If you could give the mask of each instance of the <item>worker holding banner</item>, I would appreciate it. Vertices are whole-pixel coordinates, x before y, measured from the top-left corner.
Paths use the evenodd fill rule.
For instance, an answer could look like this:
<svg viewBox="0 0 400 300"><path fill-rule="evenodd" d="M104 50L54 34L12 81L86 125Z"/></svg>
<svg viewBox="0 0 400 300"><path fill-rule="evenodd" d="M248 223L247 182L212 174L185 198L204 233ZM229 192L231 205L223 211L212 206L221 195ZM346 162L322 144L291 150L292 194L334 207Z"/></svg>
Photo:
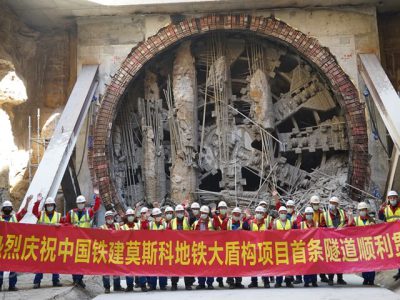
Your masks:
<svg viewBox="0 0 400 300"><path fill-rule="evenodd" d="M77 208L72 209L66 214L65 221L66 224L70 224L77 227L84 228L90 228L92 225L92 221L95 214L99 209L101 205L101 201L99 196L98 189L94 189L94 194L95 202L93 207L89 208L85 207L86 203L86 198L82 195L78 196L76 200ZM83 275L77 274L72 274L74 285L78 287L85 288L86 286L83 281Z"/></svg>
<svg viewBox="0 0 400 300"><path fill-rule="evenodd" d="M114 222L114 212L112 211L106 211L105 216L105 224L103 224L100 228L100 229L107 230L120 230L121 228L122 227L118 223ZM120 276L113 276L113 286L114 284L113 290L116 291L123 291L125 290L121 287L120 280ZM108 275L104 275L102 279L103 281L103 285L105 289L106 294L110 293L110 276Z"/></svg>
<svg viewBox="0 0 400 300"><path fill-rule="evenodd" d="M209 216L210 212L210 210L208 206L203 205L200 209L200 216L199 220L195 221L192 226L192 229L195 230L201 231L214 230L213 223ZM214 289L213 285L214 279L213 277L198 277L198 281L199 285L196 288L196 290L200 290L206 288L205 284L207 283L207 288L211 290L212 289Z"/></svg>
<svg viewBox="0 0 400 300"><path fill-rule="evenodd" d="M220 201L218 204L217 208L219 208L214 212L213 217L213 226L215 230L219 230L223 229L221 227L223 222L229 219L227 212L227 205L225 201ZM224 286L222 277L217 277L216 280L218 282L218 286L221 288L225 287Z"/></svg>
<svg viewBox="0 0 400 300"><path fill-rule="evenodd" d="M26 200L24 208L19 211L20 212L14 213L13 212L13 206L12 202L7 200L2 203L0 218L0 222L4 222L17 223L26 215L29 204L33 198L33 195L30 195ZM18 288L16 287L17 279L17 273L15 272L10 271L9 276L9 286L8 290L11 291L18 291ZM0 271L0 291L2 290L3 280L4 271Z"/></svg>
<svg viewBox="0 0 400 300"><path fill-rule="evenodd" d="M319 223L314 220L314 209L311 207L306 207L304 215L304 220L300 222L300 224L299 228L304 230L306 229L317 228L319 227ZM317 276L316 274L313 274L309 275L304 275L304 287L310 287L310 283L313 287L318 287L317 280Z"/></svg>
<svg viewBox="0 0 400 300"><path fill-rule="evenodd" d="M56 207L56 204L53 198L49 197L44 202L43 210L39 212L39 207L42 200L43 199L41 194L39 194L35 203L33 207L32 212L38 219L37 223L40 224L58 226L60 225L61 217L61 213L55 211ZM41 281L43 277L43 273L36 273L33 283L33 288L36 289L40 288ZM62 285L60 282L59 274L53 272L52 277L52 282L54 287L61 287Z"/></svg>
<svg viewBox="0 0 400 300"><path fill-rule="evenodd" d="M339 207L340 203L339 199L336 196L330 197L328 210L324 212L324 216L325 226L329 228L342 228L348 226L348 219L347 215L343 209ZM339 273L337 276L337 285L346 285L347 283L343 279L343 274ZM333 280L334 278L334 274L328 274L328 285L332 286L334 284Z"/></svg>
<svg viewBox="0 0 400 300"><path fill-rule="evenodd" d="M154 220L149 223L149 230L166 230L168 226L167 223L162 216L162 213L160 209L156 207L157 208L153 208L152 212L152 216ZM149 286L150 286L149 290L152 291L152 290L156 290L157 282L157 277L153 276L149 277L148 278ZM167 277L163 276L158 277L158 278L160 289L161 290L167 290Z"/></svg>
<svg viewBox="0 0 400 300"><path fill-rule="evenodd" d="M183 206L179 204L175 208L175 216L168 225L168 229L175 230L190 230L189 220L188 219L185 215L185 210ZM193 278L194 277L184 277L185 289L188 290L192 290ZM179 277L171 277L171 290L177 290L177 286L179 279Z"/></svg>
<svg viewBox="0 0 400 300"><path fill-rule="evenodd" d="M378 215L380 220L382 220L386 222L394 222L400 220L400 208L398 198L398 193L393 190L388 192L387 197L387 201L383 203L379 211ZM397 274L392 277L396 280L400 279L400 269L399 269Z"/></svg>

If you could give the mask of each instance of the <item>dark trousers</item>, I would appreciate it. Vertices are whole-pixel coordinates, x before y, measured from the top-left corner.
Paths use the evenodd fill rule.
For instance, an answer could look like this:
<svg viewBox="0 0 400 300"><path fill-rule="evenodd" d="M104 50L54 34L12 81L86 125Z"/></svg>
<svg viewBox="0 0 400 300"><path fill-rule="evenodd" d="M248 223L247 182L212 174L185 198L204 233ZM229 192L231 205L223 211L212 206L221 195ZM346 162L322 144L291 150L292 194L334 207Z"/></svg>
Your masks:
<svg viewBox="0 0 400 300"><path fill-rule="evenodd" d="M369 283L373 283L375 279L375 272L373 271L371 272L362 272L362 276L366 282L367 281Z"/></svg>
<svg viewBox="0 0 400 300"><path fill-rule="evenodd" d="M104 288L110 288L110 276L108 275L104 275L102 279ZM113 276L113 284L115 290L115 288L119 288L121 287L120 282L120 277L118 276Z"/></svg>
<svg viewBox="0 0 400 300"><path fill-rule="evenodd" d="M343 280L343 274L336 274L337 276L337 280ZM333 281L334 277L335 274L328 274L328 279Z"/></svg>
<svg viewBox="0 0 400 300"><path fill-rule="evenodd" d="M157 278L158 278L159 282L159 286L162 287L168 286L167 285L167 277L151 277L148 278L148 282L151 288L156 288L157 284Z"/></svg>
<svg viewBox="0 0 400 300"><path fill-rule="evenodd" d="M16 286L17 280L17 273L15 272L10 272L9 277L9 288L12 288ZM0 288L3 284L4 271L0 271Z"/></svg>
<svg viewBox="0 0 400 300"><path fill-rule="evenodd" d="M40 284L40 283L43 278L43 273L36 273L34 279L33 283L36 284ZM59 282L59 278L60 278L59 274L52 274L52 280L53 284L55 284Z"/></svg>
<svg viewBox="0 0 400 300"><path fill-rule="evenodd" d="M242 277L228 277L226 281L229 285L235 284L238 285L242 283Z"/></svg>
<svg viewBox="0 0 400 300"><path fill-rule="evenodd" d="M268 276L264 276L262 277L261 277L263 282L266 283L270 283L270 279L269 281L270 277ZM251 277L251 282L255 284L258 284L258 278L256 277Z"/></svg>
<svg viewBox="0 0 400 300"><path fill-rule="evenodd" d="M304 282L307 284L313 283L317 283L317 275L315 274L311 274L313 275L304 275Z"/></svg>
<svg viewBox="0 0 400 300"><path fill-rule="evenodd" d="M74 283L77 282L82 281L84 276L82 275L73 274L72 277Z"/></svg>
<svg viewBox="0 0 400 300"><path fill-rule="evenodd" d="M214 277L198 277L198 282L200 286L204 286L207 282L207 285L212 285L214 281Z"/></svg>
<svg viewBox="0 0 400 300"><path fill-rule="evenodd" d="M189 286L191 286L193 283L193 277L184 277L184 283L186 287ZM171 285L173 286L178 284L179 278L180 277L171 277Z"/></svg>
<svg viewBox="0 0 400 300"><path fill-rule="evenodd" d="M278 284L282 284L283 280L283 276L276 276L276 283ZM293 276L285 276L285 283L289 283L293 281Z"/></svg>

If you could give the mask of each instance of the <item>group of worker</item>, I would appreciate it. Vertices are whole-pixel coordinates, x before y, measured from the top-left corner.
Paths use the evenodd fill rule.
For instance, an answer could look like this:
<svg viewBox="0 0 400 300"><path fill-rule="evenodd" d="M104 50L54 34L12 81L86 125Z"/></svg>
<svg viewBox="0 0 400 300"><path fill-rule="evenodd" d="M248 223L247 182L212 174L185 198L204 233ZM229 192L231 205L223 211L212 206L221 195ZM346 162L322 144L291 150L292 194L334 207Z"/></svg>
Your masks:
<svg viewBox="0 0 400 300"><path fill-rule="evenodd" d="M340 206L340 200L336 197L330 198L328 208L323 210L319 196L315 195L311 197L308 205L303 212L296 211L294 200L287 200L284 206L276 191L274 191L275 206L278 216L269 212L269 206L266 201L261 201L252 215L245 213L238 207L233 208L229 215L227 204L223 201L219 202L215 211L211 212L208 206L201 206L196 202L186 205L179 204L174 208L168 206L162 211L158 206L151 209L144 206L135 210L128 208L121 222L116 222L115 214L112 210L105 213L105 223L99 229L108 230L197 230L201 231L214 230L246 230L253 231L307 229L321 227L337 228L351 226L365 226L373 224L377 221L369 213L369 206L364 202L358 203L357 216L351 218ZM56 204L53 198L48 198L44 201L43 210L38 210L42 199L39 194L31 212L38 218L38 224L57 225L61 223L69 224L83 228L92 228L92 221L101 204L97 191L95 191L95 202L92 208L86 207L86 198L80 195L76 201L77 207L71 210L62 218L60 213L56 211ZM158 281L160 290L167 290L167 277L141 276L136 277L126 276L127 289L122 289L119 276L113 276L113 291L133 291L135 286L143 291L156 290ZM317 274L300 276L290 276L262 277L263 287L268 289L271 283L275 283L273 287L280 288L284 283L288 287L292 287L296 284L304 283L304 287L317 287ZM383 203L379 211L379 220L389 222L400 220L400 207L398 194L394 191L390 191L387 196L387 201ZM19 213L13 213L13 207L10 201L3 202L0 217L0 221L13 222L19 222L24 216L33 197L29 196L24 207ZM213 289L214 277L198 277L196 290L207 289ZM229 288L244 288L241 277L229 277L225 280ZM375 272L362 272L363 285L374 285ZM17 276L16 272L10 272L9 281L9 291L16 291ZM320 280L334 286L334 274L320 274ZM75 285L84 288L83 275L75 274L71 276ZM195 277L184 277L185 289L191 290L195 282ZM110 293L111 287L110 276L105 275L102 280L106 293ZM34 279L34 288L39 288L44 274L37 273ZM179 277L171 277L171 290L177 290ZM255 288L259 286L257 277L252 277L248 288ZM61 286L59 275L52 274L53 286ZM346 285L342 274L337 274L337 285ZM216 278L219 287L224 287L223 277ZM0 291L3 283L3 272L0 272ZM397 281L400 277L400 271L394 277Z"/></svg>

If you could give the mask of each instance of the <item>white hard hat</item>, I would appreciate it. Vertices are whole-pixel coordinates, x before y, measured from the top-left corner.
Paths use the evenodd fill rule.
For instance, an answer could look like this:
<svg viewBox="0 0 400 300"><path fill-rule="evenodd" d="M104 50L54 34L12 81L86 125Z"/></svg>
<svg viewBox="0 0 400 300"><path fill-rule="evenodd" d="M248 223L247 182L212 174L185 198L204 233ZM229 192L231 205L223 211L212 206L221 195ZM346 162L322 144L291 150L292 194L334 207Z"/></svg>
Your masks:
<svg viewBox="0 0 400 300"><path fill-rule="evenodd" d="M2 208L7 207L13 207L13 205L11 201L6 200L6 202L5 200L2 204Z"/></svg>
<svg viewBox="0 0 400 300"><path fill-rule="evenodd" d="M295 206L295 204L293 200L289 200L286 202L286 206Z"/></svg>
<svg viewBox="0 0 400 300"><path fill-rule="evenodd" d="M232 213L242 213L240 208L239 207L235 207L232 211Z"/></svg>
<svg viewBox="0 0 400 300"><path fill-rule="evenodd" d="M358 203L357 209L360 210L364 209L368 209L368 204L364 202L359 202L361 203Z"/></svg>
<svg viewBox="0 0 400 300"><path fill-rule="evenodd" d="M313 204L320 204L320 197L317 195L313 195L310 199L310 203Z"/></svg>
<svg viewBox="0 0 400 300"><path fill-rule="evenodd" d="M76 203L85 203L86 201L85 197L82 195L78 196L76 199Z"/></svg>
<svg viewBox="0 0 400 300"><path fill-rule="evenodd" d="M205 213L207 213L207 215L210 211L209 207L205 205L203 205L202 207L201 205L200 212Z"/></svg>
<svg viewBox="0 0 400 300"><path fill-rule="evenodd" d="M396 191L392 190L388 192L387 197L392 196L398 196L398 193Z"/></svg>
<svg viewBox="0 0 400 300"><path fill-rule="evenodd" d="M306 207L305 212L306 214L313 213L314 213L314 211L312 207Z"/></svg>
<svg viewBox="0 0 400 300"><path fill-rule="evenodd" d="M44 205L53 204L55 205L56 204L54 199L52 197L48 197L45 201Z"/></svg>
<svg viewBox="0 0 400 300"><path fill-rule="evenodd" d="M264 207L261 206L257 206L255 210L256 214L257 212L261 212L264 213L265 211Z"/></svg>
<svg viewBox="0 0 400 300"><path fill-rule="evenodd" d="M147 213L148 212L148 208L146 207L142 207L140 211L141 215L143 213Z"/></svg>
<svg viewBox="0 0 400 300"><path fill-rule="evenodd" d="M158 215L162 214L161 210L158 208L153 208L152 211L152 215Z"/></svg>
<svg viewBox="0 0 400 300"><path fill-rule="evenodd" d="M340 202L338 197L334 196L330 198L329 202L333 202L339 204L339 202Z"/></svg>
<svg viewBox="0 0 400 300"><path fill-rule="evenodd" d="M281 206L278 211L279 212L283 211L287 211L287 208L285 206Z"/></svg>
<svg viewBox="0 0 400 300"><path fill-rule="evenodd" d="M128 208L126 211L125 215L135 215L135 213L133 209L132 208Z"/></svg>
<svg viewBox="0 0 400 300"><path fill-rule="evenodd" d="M227 205L225 201L220 201L218 204L218 208L223 207L227 207Z"/></svg>
<svg viewBox="0 0 400 300"><path fill-rule="evenodd" d="M165 208L165 213L170 212L174 212L174 209L172 207L168 206Z"/></svg>
<svg viewBox="0 0 400 300"><path fill-rule="evenodd" d="M264 205L268 205L266 201L263 200L259 202L259 206Z"/></svg>
<svg viewBox="0 0 400 300"><path fill-rule="evenodd" d="M112 211L106 211L105 213L105 217L114 216L114 212Z"/></svg>
<svg viewBox="0 0 400 300"><path fill-rule="evenodd" d="M184 211L184 209L183 205L178 204L175 208L175 211Z"/></svg>
<svg viewBox="0 0 400 300"><path fill-rule="evenodd" d="M199 203L195 202L194 201L191 205L191 209L200 209L200 207Z"/></svg>

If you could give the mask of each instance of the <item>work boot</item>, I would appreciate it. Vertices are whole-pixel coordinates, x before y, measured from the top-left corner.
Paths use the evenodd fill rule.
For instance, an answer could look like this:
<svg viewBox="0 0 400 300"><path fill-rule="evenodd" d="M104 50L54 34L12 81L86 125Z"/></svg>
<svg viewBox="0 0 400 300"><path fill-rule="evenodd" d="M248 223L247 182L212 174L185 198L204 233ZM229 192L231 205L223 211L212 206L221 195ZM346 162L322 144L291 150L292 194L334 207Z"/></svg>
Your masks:
<svg viewBox="0 0 400 300"><path fill-rule="evenodd" d="M196 288L196 290L201 290L206 288L205 285L198 285Z"/></svg>
<svg viewBox="0 0 400 300"><path fill-rule="evenodd" d="M258 283L251 282L248 286L248 288L258 288Z"/></svg>
<svg viewBox="0 0 400 300"><path fill-rule="evenodd" d="M275 283L274 287L277 288L281 288L282 286L282 284L280 283Z"/></svg>
<svg viewBox="0 0 400 300"><path fill-rule="evenodd" d="M57 282L53 282L53 287L62 287L63 286L58 280Z"/></svg>
<svg viewBox="0 0 400 300"><path fill-rule="evenodd" d="M214 289L214 286L211 284L207 286L207 289L212 290Z"/></svg>
<svg viewBox="0 0 400 300"><path fill-rule="evenodd" d="M235 288L242 289L246 287L244 285L240 283L236 283L235 286Z"/></svg>
<svg viewBox="0 0 400 300"><path fill-rule="evenodd" d="M400 280L400 272L397 273L397 274L392 277L397 281L399 278Z"/></svg>
<svg viewBox="0 0 400 300"><path fill-rule="evenodd" d="M347 285L347 282L346 281L342 279L338 279L337 282L338 285Z"/></svg>
<svg viewBox="0 0 400 300"><path fill-rule="evenodd" d="M308 288L309 287L310 287L309 283L304 283L304 287Z"/></svg>
<svg viewBox="0 0 400 300"><path fill-rule="evenodd" d="M317 282L312 282L312 287L318 287L318 286Z"/></svg>
<svg viewBox="0 0 400 300"><path fill-rule="evenodd" d="M224 288L224 286L223 281L219 281L218 284L219 289L220 288Z"/></svg>
<svg viewBox="0 0 400 300"><path fill-rule="evenodd" d="M327 278L325 274L321 274L320 277L320 281L322 282L329 283L329 279Z"/></svg>
<svg viewBox="0 0 400 300"><path fill-rule="evenodd" d="M368 281L365 279L364 278L362 285L368 285Z"/></svg>
<svg viewBox="0 0 400 300"><path fill-rule="evenodd" d="M135 284L134 287L135 288L140 288L140 285L139 284Z"/></svg>
<svg viewBox="0 0 400 300"><path fill-rule="evenodd" d="M295 279L293 282L293 284L300 284L304 282L300 279Z"/></svg>
<svg viewBox="0 0 400 300"><path fill-rule="evenodd" d="M177 289L177 284L172 284L171 289L171 291L176 291Z"/></svg>
<svg viewBox="0 0 400 300"><path fill-rule="evenodd" d="M80 281L76 281L75 284L74 282L75 286L85 289L86 285L85 284L82 280L78 280Z"/></svg>
<svg viewBox="0 0 400 300"><path fill-rule="evenodd" d="M227 288L231 289L235 289L235 285L233 283L229 284L229 287Z"/></svg>
<svg viewBox="0 0 400 300"><path fill-rule="evenodd" d="M140 287L142 292L147 292L148 290L146 286L147 285L143 285Z"/></svg>
<svg viewBox="0 0 400 300"><path fill-rule="evenodd" d="M127 286L127 289L126 287L125 292L133 292L134 291L133 286Z"/></svg>
<svg viewBox="0 0 400 300"><path fill-rule="evenodd" d="M294 288L294 286L291 282L287 282L286 285L286 287L290 288Z"/></svg>
<svg viewBox="0 0 400 300"><path fill-rule="evenodd" d="M9 291L18 291L18 288L14 286L13 287L9 287L8 290Z"/></svg>
<svg viewBox="0 0 400 300"><path fill-rule="evenodd" d="M185 290L192 290L192 286L188 285L186 285L185 288Z"/></svg>
<svg viewBox="0 0 400 300"><path fill-rule="evenodd" d="M148 289L148 291L152 291L156 290L156 287L154 286L150 286Z"/></svg>
<svg viewBox="0 0 400 300"><path fill-rule="evenodd" d="M33 285L33 289L39 289L40 287L40 283L36 283Z"/></svg>
<svg viewBox="0 0 400 300"><path fill-rule="evenodd" d="M275 277L271 276L270 277L270 283L275 283Z"/></svg>
<svg viewBox="0 0 400 300"><path fill-rule="evenodd" d="M125 291L125 289L120 286L115 287L114 285L114 292L119 291Z"/></svg>
<svg viewBox="0 0 400 300"><path fill-rule="evenodd" d="M270 288L270 283L266 282L264 282L264 288Z"/></svg>
<svg viewBox="0 0 400 300"><path fill-rule="evenodd" d="M374 281L369 281L368 284L370 286L374 286L374 284L375 286Z"/></svg>
<svg viewBox="0 0 400 300"><path fill-rule="evenodd" d="M165 286L160 286L160 290L165 291L167 290L167 287Z"/></svg>
<svg viewBox="0 0 400 300"><path fill-rule="evenodd" d="M105 288L105 292L103 293L108 294L110 293L110 288Z"/></svg>
<svg viewBox="0 0 400 300"><path fill-rule="evenodd" d="M328 281L328 285L331 286L335 285L334 284L333 279L329 279Z"/></svg>

